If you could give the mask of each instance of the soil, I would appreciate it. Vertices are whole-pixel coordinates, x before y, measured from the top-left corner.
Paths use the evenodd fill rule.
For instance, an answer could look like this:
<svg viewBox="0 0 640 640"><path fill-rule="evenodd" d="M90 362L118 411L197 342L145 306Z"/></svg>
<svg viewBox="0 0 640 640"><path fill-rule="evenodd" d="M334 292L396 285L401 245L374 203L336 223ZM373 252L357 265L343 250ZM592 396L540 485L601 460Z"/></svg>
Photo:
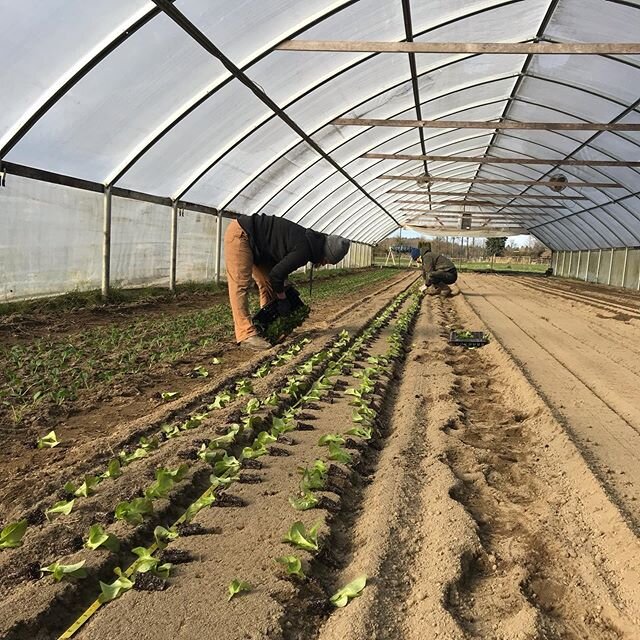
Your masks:
<svg viewBox="0 0 640 640"><path fill-rule="evenodd" d="M633 300L535 278L465 275L460 280L461 295L449 300L424 298L402 354L376 382L372 406L380 409L370 447L350 437L351 465L332 464L317 508L295 512L288 499L299 492L299 467L327 458L327 448L317 444L322 435L345 432L352 427L353 398L344 391L357 385L368 358L386 353L396 317L410 309L408 298L357 358L350 373L343 372L330 398L305 404L297 428L275 445L284 455L266 455L225 492L219 508L203 509L161 556L175 565L166 583L145 576L136 589L99 609L75 636L82 640L101 640L112 637L192 640L217 637L241 640L421 640L425 638L513 640L635 640L640 624L640 543L632 527L636 523L633 498L640 485L632 464L639 409L632 390L637 388L638 320L633 319ZM97 596L97 580L112 581L114 565L126 567L133 557L125 549L152 541L154 525L171 523L207 486L210 467L192 460L187 478L156 509L156 515L137 528L119 521L105 526L122 540L121 556L79 550L78 533L150 484L157 466L175 467L204 440L218 433L243 403L234 403L129 467L119 479L102 483L94 497L80 499L69 517L32 526L21 548L0 552L0 637L10 640L54 639ZM25 477L5 475L10 517L47 506L65 480L98 470L125 444L200 409L220 387L260 366L259 355L228 369L174 403L141 411L139 419L114 425L96 441L79 439L58 458L47 457ZM282 386L300 363L331 344L339 330L359 331L416 276L408 273L333 317L318 318L309 335L311 342L287 365L254 382L254 395L260 399ZM89 577L79 584L33 579L34 567L60 559L71 562L86 558ZM319 525L319 553L301 552L284 543L282 538L295 520ZM479 350L454 347L447 343L450 328L488 331L492 342ZM342 610L328 604L330 595L362 573L368 576L366 589ZM301 559L307 580L287 576L275 558L293 553ZM234 578L248 582L252 588L229 600L227 588ZM614 464L625 473L602 474L604 464ZM628 456L616 443L627 442Z"/></svg>

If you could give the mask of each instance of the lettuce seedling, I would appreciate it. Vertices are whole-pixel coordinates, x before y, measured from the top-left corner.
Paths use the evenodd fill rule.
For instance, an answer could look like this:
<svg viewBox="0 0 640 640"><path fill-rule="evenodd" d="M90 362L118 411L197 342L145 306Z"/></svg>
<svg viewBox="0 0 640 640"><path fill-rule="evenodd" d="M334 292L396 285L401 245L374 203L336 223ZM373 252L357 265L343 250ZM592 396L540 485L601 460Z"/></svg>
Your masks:
<svg viewBox="0 0 640 640"><path fill-rule="evenodd" d="M292 575L297 577L301 579L307 578L302 569L302 564L299 558L295 556L291 555L289 556L283 556L276 558L276 561L284 567L288 575Z"/></svg>
<svg viewBox="0 0 640 640"><path fill-rule="evenodd" d="M158 449L159 445L158 437L148 438L144 436L140 438L138 445L139 447L148 451Z"/></svg>
<svg viewBox="0 0 640 640"><path fill-rule="evenodd" d="M222 360L216 357L213 357L211 360L211 364L215 366L222 364Z"/></svg>
<svg viewBox="0 0 640 640"><path fill-rule="evenodd" d="M310 468L299 467L298 471L302 476L300 486L303 491L307 491L323 489L326 483L327 465L321 460L316 460L313 466Z"/></svg>
<svg viewBox="0 0 640 640"><path fill-rule="evenodd" d="M84 543L84 547L93 550L103 547L115 553L119 550L120 544L118 538L114 535L106 532L100 524L95 524L90 527L88 538Z"/></svg>
<svg viewBox="0 0 640 640"><path fill-rule="evenodd" d="M57 438L55 431L51 430L48 434L41 438L37 439L37 449L54 448L60 444L60 442Z"/></svg>
<svg viewBox="0 0 640 640"><path fill-rule="evenodd" d="M246 379L242 379L237 382L235 386L236 394L239 397L249 394L253 392L253 388L251 382Z"/></svg>
<svg viewBox="0 0 640 640"><path fill-rule="evenodd" d="M309 361L297 367L296 370L297 373L303 376L306 376L312 373L313 369L314 363L313 361Z"/></svg>
<svg viewBox="0 0 640 640"><path fill-rule="evenodd" d="M277 392L273 392L264 400L264 404L268 406L276 406L279 404L280 400L279 396Z"/></svg>
<svg viewBox="0 0 640 640"><path fill-rule="evenodd" d="M284 538L283 541L291 544L305 550L312 551L318 551L318 531L320 524L317 523L307 531L304 524L300 521L296 521L292 526Z"/></svg>
<svg viewBox="0 0 640 640"><path fill-rule="evenodd" d="M330 600L333 605L338 608L345 607L351 599L358 597L366 586L367 579L367 575L362 575L357 578L339 590L332 596Z"/></svg>
<svg viewBox="0 0 640 640"><path fill-rule="evenodd" d="M135 564L135 571L138 573L146 573L150 571L163 578L168 578L172 565L169 563L159 564L159 559L154 557L146 547L137 547L132 549L133 553L139 557Z"/></svg>
<svg viewBox="0 0 640 640"><path fill-rule="evenodd" d="M313 388L308 392L301 398L301 402L304 403L312 402L320 400L322 398L323 392L317 388Z"/></svg>
<svg viewBox="0 0 640 640"><path fill-rule="evenodd" d="M223 409L233 398L232 394L228 391L223 391L223 392L215 396L214 401L206 407L210 410L217 409Z"/></svg>
<svg viewBox="0 0 640 640"><path fill-rule="evenodd" d="M75 499L67 501L63 500L55 503L54 506L46 510L45 513L46 516L49 521L60 515L69 515L72 510L74 505Z"/></svg>
<svg viewBox="0 0 640 640"><path fill-rule="evenodd" d="M349 435L355 436L360 438L364 440L368 440L372 439L373 431L371 427L361 426L357 426L345 432Z"/></svg>
<svg viewBox="0 0 640 640"><path fill-rule="evenodd" d="M220 487L228 487L234 482L239 481L239 474L232 475L216 476L215 474L211 474L210 477L212 491Z"/></svg>
<svg viewBox="0 0 640 640"><path fill-rule="evenodd" d="M321 436L318 442L318 446L327 446L331 444L343 445L345 443L345 439L341 435L335 434L327 434L322 436Z"/></svg>
<svg viewBox="0 0 640 640"><path fill-rule="evenodd" d="M215 463L214 468L214 474L219 477L225 474L229 475L232 474L237 474L240 470L240 463L238 459L234 456L230 456L225 452L223 459Z"/></svg>
<svg viewBox="0 0 640 640"><path fill-rule="evenodd" d="M133 453L129 454L125 451L121 451L119 454L120 461L122 466L126 466L132 462L136 460L144 458L149 455L147 450L138 446Z"/></svg>
<svg viewBox="0 0 640 640"><path fill-rule="evenodd" d="M181 431L179 425L172 425L166 424L161 426L161 430L165 435L167 439L171 439L177 437L181 435Z"/></svg>
<svg viewBox="0 0 640 640"><path fill-rule="evenodd" d="M188 430L196 428L200 426L203 420L207 418L209 414L197 414L192 416L185 421L180 427L181 430Z"/></svg>
<svg viewBox="0 0 640 640"><path fill-rule="evenodd" d="M260 401L254 397L248 402L243 411L244 414L249 416L255 413L260 409L261 405Z"/></svg>
<svg viewBox="0 0 640 640"><path fill-rule="evenodd" d="M76 487L73 483L69 482L66 483L63 488L69 494L78 497L87 497L95 492L95 487L101 482L101 478L97 476L85 476L84 482L80 486Z"/></svg>
<svg viewBox="0 0 640 640"><path fill-rule="evenodd" d="M272 417L272 423L271 434L276 438L280 435L295 430L295 425L291 419L280 418L278 417Z"/></svg>
<svg viewBox="0 0 640 640"><path fill-rule="evenodd" d="M208 446L209 449L217 449L225 447L230 445L234 443L236 435L240 432L241 428L240 424L232 424L229 429L225 435L215 437L210 440Z"/></svg>
<svg viewBox="0 0 640 640"><path fill-rule="evenodd" d="M233 597L242 592L249 592L252 588L250 584L244 581L235 579L229 584L228 590L229 594L228 599L229 602Z"/></svg>
<svg viewBox="0 0 640 640"><path fill-rule="evenodd" d="M328 448L329 448L328 459L336 461L345 464L350 464L352 460L351 454L344 449L338 444L331 442Z"/></svg>
<svg viewBox="0 0 640 640"><path fill-rule="evenodd" d="M161 399L165 402L178 397L181 393L177 391L172 392L168 391L166 392L161 392Z"/></svg>
<svg viewBox="0 0 640 640"><path fill-rule="evenodd" d="M185 512L184 517L184 521L188 523L196 516L199 511L208 506L211 506L215 501L215 496L212 494L207 494L202 496L189 506Z"/></svg>
<svg viewBox="0 0 640 640"><path fill-rule="evenodd" d="M41 568L41 573L51 573L55 581L59 582L64 578L72 578L81 579L86 577L87 575L86 569L84 569L85 559L79 562L74 564L65 565L55 562L48 566Z"/></svg>
<svg viewBox="0 0 640 640"><path fill-rule="evenodd" d="M115 479L122 475L121 467L120 462L116 459L112 459L109 463L106 471L99 476L100 478L105 479L110 478Z"/></svg>
<svg viewBox="0 0 640 640"><path fill-rule="evenodd" d="M26 531L28 523L26 519L23 519L17 522L11 523L4 527L0 533L0 549L16 548L22 545L22 539Z"/></svg>
<svg viewBox="0 0 640 640"><path fill-rule="evenodd" d="M319 500L312 492L307 490L301 497L290 497L289 501L293 508L297 510L306 510L311 509L317 506Z"/></svg>
<svg viewBox="0 0 640 640"><path fill-rule="evenodd" d="M120 568L116 567L113 572L119 577L112 583L110 585L100 581L101 594L98 599L102 604L113 600L117 598L125 592L131 589L134 585L134 581L125 576Z"/></svg>
<svg viewBox="0 0 640 640"><path fill-rule="evenodd" d="M356 423L361 423L369 425L376 415L375 411L369 407L364 405L361 405L354 410L352 414L352 421Z"/></svg>
<svg viewBox="0 0 640 640"><path fill-rule="evenodd" d="M258 378L263 378L267 376L270 372L270 365L271 364L267 363L258 368L253 374L253 377Z"/></svg>
<svg viewBox="0 0 640 640"><path fill-rule="evenodd" d="M156 526L154 530L154 538L156 546L161 550L165 548L170 542L178 537L178 532L172 529L168 529L162 526Z"/></svg>
<svg viewBox="0 0 640 640"><path fill-rule="evenodd" d="M192 372L193 377L207 378L209 375L208 371L204 366L200 365L196 367L195 367Z"/></svg>
<svg viewBox="0 0 640 640"><path fill-rule="evenodd" d="M252 416L247 416L241 419L241 425L243 430L253 430L255 426L261 422L261 417L254 415Z"/></svg>
<svg viewBox="0 0 640 640"><path fill-rule="evenodd" d="M151 515L153 512L153 507L152 500L148 497L140 497L134 499L130 502L123 501L116 506L115 513L116 520L123 520L134 525L140 525L143 521L144 517Z"/></svg>
<svg viewBox="0 0 640 640"><path fill-rule="evenodd" d="M207 463L212 465L223 456L224 450L222 449L216 448L212 450L206 445L203 443L200 448L197 454L198 458Z"/></svg>

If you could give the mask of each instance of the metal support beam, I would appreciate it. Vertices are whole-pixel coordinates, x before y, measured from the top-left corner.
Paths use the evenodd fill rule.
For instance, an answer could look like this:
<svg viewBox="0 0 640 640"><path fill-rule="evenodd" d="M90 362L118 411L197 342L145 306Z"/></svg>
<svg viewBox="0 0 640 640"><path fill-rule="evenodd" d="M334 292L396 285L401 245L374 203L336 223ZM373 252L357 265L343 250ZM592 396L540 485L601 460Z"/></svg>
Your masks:
<svg viewBox="0 0 640 640"><path fill-rule="evenodd" d="M568 276L569 277L571 277L571 271L572 263L573 251L570 251L569 254Z"/></svg>
<svg viewBox="0 0 640 640"><path fill-rule="evenodd" d="M595 283L598 284L600 279L600 272L602 253L602 249L599 249L598 254L597 264L596 271L596 276Z"/></svg>
<svg viewBox="0 0 640 640"><path fill-rule="evenodd" d="M610 261L608 272L607 285L611 285L611 281L613 262L614 254L614 250L615 249L611 248Z"/></svg>
<svg viewBox="0 0 640 640"><path fill-rule="evenodd" d="M500 208L501 204L488 201L458 200L448 199L433 202L437 205L456 205L480 207L492 206ZM566 207L559 205L537 205L535 204L527 205L509 204L510 209L516 208L525 209L565 209ZM399 199L395 202L406 204L418 204L429 205L429 202L425 201L405 199Z"/></svg>
<svg viewBox="0 0 640 640"><path fill-rule="evenodd" d="M423 183L428 182L466 183L484 184L527 185L534 186L547 187L560 186L564 188L583 187L612 188L626 188L616 183L574 182L566 182L527 180L503 179L464 178L448 177L440 177L434 176L429 178L425 178L421 176L410 175L383 174L377 177L378 179L393 180L410 180Z"/></svg>
<svg viewBox="0 0 640 640"><path fill-rule="evenodd" d="M586 282L588 282L589 269L590 263L591 250L588 250L587 255L587 262L584 280Z"/></svg>
<svg viewBox="0 0 640 640"><path fill-rule="evenodd" d="M467 164L507 164L530 165L554 165L613 167L640 167L640 161L586 160L581 160L568 158L562 159L545 159L521 157L513 158L490 156L452 156L444 155L422 154L385 153L369 152L359 157L369 159L420 161L431 161Z"/></svg>
<svg viewBox="0 0 640 640"><path fill-rule="evenodd" d="M622 275L621 286L624 287L625 285L626 275L628 263L628 258L629 248L625 246L625 251L624 258Z"/></svg>
<svg viewBox="0 0 640 640"><path fill-rule="evenodd" d="M169 287L171 291L175 292L176 288L177 253L177 234L178 212L178 204L177 201L172 204L171 215L170 256L170 270Z"/></svg>
<svg viewBox="0 0 640 640"><path fill-rule="evenodd" d="M560 131L640 131L640 123L604 123L582 122L540 122L498 121L477 121L385 119L351 118L337 118L331 123L336 126L360 126L371 127L376 126L387 127L453 129L478 129L498 130L506 129Z"/></svg>
<svg viewBox="0 0 640 640"><path fill-rule="evenodd" d="M483 192L485 193L472 192L470 195L474 197L482 197L498 199L513 199L518 198L531 199L574 200L588 200L587 196L573 196L530 194L526 195L499 193ZM468 195L466 191L433 191L430 193L434 196L438 195L466 197ZM405 194L424 195L424 190L389 189L388 193Z"/></svg>
<svg viewBox="0 0 640 640"><path fill-rule="evenodd" d="M223 238L222 235L222 213L220 212L217 217L216 224L216 240L215 263L215 284L219 285L221 281L221 269L222 247Z"/></svg>
<svg viewBox="0 0 640 640"><path fill-rule="evenodd" d="M108 299L110 288L110 273L111 251L112 211L112 196L111 187L107 186L104 191L103 202L103 239L102 262L102 277L101 292L104 299Z"/></svg>
<svg viewBox="0 0 640 640"><path fill-rule="evenodd" d="M562 255L562 266L561 270L562 272L561 274L564 278L565 274L565 264L566 252L567 251L563 250Z"/></svg>
<svg viewBox="0 0 640 640"><path fill-rule="evenodd" d="M404 53L457 54L461 53L474 54L523 54L546 55L633 55L640 54L640 43L555 43L543 42L512 43L418 42L353 41L327 41L294 39L283 42L275 49L290 51L301 51L383 53Z"/></svg>

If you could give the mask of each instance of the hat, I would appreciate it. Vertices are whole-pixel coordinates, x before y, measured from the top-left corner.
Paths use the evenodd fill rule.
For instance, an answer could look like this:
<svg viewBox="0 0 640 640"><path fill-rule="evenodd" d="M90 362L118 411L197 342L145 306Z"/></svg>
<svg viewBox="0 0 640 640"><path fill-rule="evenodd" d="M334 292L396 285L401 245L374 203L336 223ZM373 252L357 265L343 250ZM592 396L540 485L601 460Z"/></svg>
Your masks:
<svg viewBox="0 0 640 640"><path fill-rule="evenodd" d="M324 257L328 264L336 264L345 257L349 249L350 243L348 240L336 235L327 235L324 246Z"/></svg>

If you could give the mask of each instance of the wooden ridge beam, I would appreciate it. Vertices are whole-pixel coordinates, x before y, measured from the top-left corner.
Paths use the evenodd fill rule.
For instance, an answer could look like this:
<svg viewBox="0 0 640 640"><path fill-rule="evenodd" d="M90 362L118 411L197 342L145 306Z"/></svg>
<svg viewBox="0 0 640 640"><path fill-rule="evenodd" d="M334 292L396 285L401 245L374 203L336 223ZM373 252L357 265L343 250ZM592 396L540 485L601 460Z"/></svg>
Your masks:
<svg viewBox="0 0 640 640"><path fill-rule="evenodd" d="M433 176L428 178L421 176L413 176L389 174L381 174L377 179L394 180L411 180L422 183L433 182L488 184L523 185L547 187L559 186L571 188L580 187L615 188L625 188L624 186L616 183L582 182L567 182L524 180L502 179L467 178L437 177Z"/></svg>
<svg viewBox="0 0 640 640"><path fill-rule="evenodd" d="M506 43L494 43L480 42L476 43L456 42L407 42L308 40L295 39L285 41L275 48L279 50L291 51L365 53L385 53L478 54L572 55L631 55L640 54L640 43L550 43L546 42Z"/></svg>
<svg viewBox="0 0 640 640"><path fill-rule="evenodd" d="M359 157L370 159L397 160L434 161L479 164L507 164L552 165L583 166L610 167L640 167L640 161L582 160L566 158L562 159L507 158L486 156L458 156L410 154L394 153L366 153Z"/></svg>
<svg viewBox="0 0 640 640"><path fill-rule="evenodd" d="M384 119L358 118L337 118L331 124L338 126L364 126L368 127L379 126L390 127L452 129L486 129L493 130L500 129L537 130L558 131L562 130L579 131L640 131L640 123L618 123L570 122L523 122L510 120L494 121L439 120Z"/></svg>
<svg viewBox="0 0 640 640"><path fill-rule="evenodd" d="M489 201L456 200L446 199L444 200L434 201L434 204L441 205L445 204L450 205L477 206L490 206L499 207L503 205ZM534 209L564 209L567 207L560 205L527 205L509 204L509 208ZM399 199L395 202L406 204L428 204L428 201L422 201L406 199Z"/></svg>
<svg viewBox="0 0 640 640"><path fill-rule="evenodd" d="M452 191L431 191L432 195L456 196L463 197L469 195L475 197L483 197L501 199L512 199L516 198L533 199L582 200L587 200L587 196L545 195L520 194L488 193L467 192L465 191L460 192ZM425 190L396 189L391 189L386 193L404 194L425 195Z"/></svg>

